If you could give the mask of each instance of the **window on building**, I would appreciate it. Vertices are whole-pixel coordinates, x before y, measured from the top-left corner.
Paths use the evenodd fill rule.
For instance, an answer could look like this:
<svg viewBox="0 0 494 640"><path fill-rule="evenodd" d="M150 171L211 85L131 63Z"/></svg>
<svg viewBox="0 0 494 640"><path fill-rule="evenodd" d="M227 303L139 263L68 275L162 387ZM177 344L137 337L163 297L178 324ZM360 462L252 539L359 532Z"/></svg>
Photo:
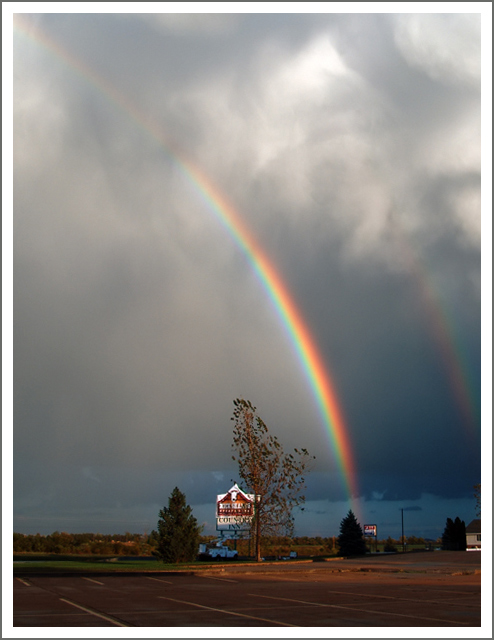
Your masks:
<svg viewBox="0 0 494 640"><path fill-rule="evenodd" d="M481 534L477 534L477 541L479 541L480 543L481 539Z"/></svg>

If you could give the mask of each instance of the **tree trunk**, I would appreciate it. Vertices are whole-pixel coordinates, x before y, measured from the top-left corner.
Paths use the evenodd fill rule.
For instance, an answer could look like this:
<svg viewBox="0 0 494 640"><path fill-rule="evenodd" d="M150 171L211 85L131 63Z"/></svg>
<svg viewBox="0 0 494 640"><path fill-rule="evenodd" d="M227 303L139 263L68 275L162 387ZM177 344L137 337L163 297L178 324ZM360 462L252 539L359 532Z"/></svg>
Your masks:
<svg viewBox="0 0 494 640"><path fill-rule="evenodd" d="M259 513L257 509L256 510L256 561L259 562L261 561L261 530Z"/></svg>

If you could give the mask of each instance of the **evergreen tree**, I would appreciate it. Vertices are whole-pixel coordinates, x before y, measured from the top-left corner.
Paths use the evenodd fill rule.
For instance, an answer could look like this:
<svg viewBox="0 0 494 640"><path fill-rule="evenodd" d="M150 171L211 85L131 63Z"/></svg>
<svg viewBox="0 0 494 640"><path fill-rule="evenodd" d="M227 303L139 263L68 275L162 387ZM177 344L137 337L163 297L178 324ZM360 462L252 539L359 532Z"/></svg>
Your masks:
<svg viewBox="0 0 494 640"><path fill-rule="evenodd" d="M341 555L348 556L362 555L366 553L366 546L362 529L355 516L352 510L350 510L345 518L341 521L340 528L340 532L338 539L339 552Z"/></svg>
<svg viewBox="0 0 494 640"><path fill-rule="evenodd" d="M466 550L466 531L465 522L456 517L454 523L451 518L447 518L446 525L442 537L442 550Z"/></svg>
<svg viewBox="0 0 494 640"><path fill-rule="evenodd" d="M199 539L202 527L198 525L196 518L192 514L192 508L186 504L186 496L176 487L170 496L168 507L160 510L158 525L158 549L152 553L166 563L172 563L189 562L195 559L198 553Z"/></svg>

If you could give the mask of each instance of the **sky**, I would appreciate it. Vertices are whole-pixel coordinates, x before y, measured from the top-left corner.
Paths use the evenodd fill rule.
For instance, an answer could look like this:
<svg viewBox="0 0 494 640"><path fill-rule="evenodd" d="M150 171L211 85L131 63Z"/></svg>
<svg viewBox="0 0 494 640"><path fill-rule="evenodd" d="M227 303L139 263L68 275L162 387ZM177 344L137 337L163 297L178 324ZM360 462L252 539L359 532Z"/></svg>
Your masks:
<svg viewBox="0 0 494 640"><path fill-rule="evenodd" d="M448 518L475 519L474 485L488 478L490 463L481 468L481 446L490 448L490 399L481 404L482 368L492 352L481 345L481 307L490 299L485 291L486 220L481 221L481 29L485 20L475 2L470 13L327 13L320 2L318 13L125 13L59 12L27 13L13 22L13 236L12 240L13 342L12 425L13 527L16 532L151 532L175 485L184 493L205 533L215 533L215 500L240 479L232 457L233 399L246 397L287 451L305 446L317 459L307 479L306 508L295 512L296 535L338 536L341 519L353 508L362 524L377 524L379 538L400 537L403 513L405 534L437 539ZM294 343L252 259L197 183L199 173L228 204L274 266L307 327L335 391L354 462L356 494L350 501L340 457Z"/></svg>

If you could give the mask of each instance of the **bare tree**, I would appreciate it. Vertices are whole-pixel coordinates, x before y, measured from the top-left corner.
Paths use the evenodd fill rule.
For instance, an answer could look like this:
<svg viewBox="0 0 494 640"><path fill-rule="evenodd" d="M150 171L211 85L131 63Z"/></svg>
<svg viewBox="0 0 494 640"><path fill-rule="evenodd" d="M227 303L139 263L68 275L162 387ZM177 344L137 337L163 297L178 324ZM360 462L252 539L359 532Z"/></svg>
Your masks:
<svg viewBox="0 0 494 640"><path fill-rule="evenodd" d="M476 500L476 514L479 518L481 515L481 484L479 483L474 485L474 496Z"/></svg>
<svg viewBox="0 0 494 640"><path fill-rule="evenodd" d="M235 424L232 447L236 454L231 457L239 464L239 474L249 492L255 495L255 513L252 525L256 543L256 560L261 561L261 536L266 535L293 535L293 522L292 509L305 501L305 497L302 493L305 488L304 474L309 471L314 458L306 449L294 449L294 454L285 454L282 446L276 437L269 434L267 426L257 414L256 409L249 401L237 398L234 402L235 409L232 419Z"/></svg>

